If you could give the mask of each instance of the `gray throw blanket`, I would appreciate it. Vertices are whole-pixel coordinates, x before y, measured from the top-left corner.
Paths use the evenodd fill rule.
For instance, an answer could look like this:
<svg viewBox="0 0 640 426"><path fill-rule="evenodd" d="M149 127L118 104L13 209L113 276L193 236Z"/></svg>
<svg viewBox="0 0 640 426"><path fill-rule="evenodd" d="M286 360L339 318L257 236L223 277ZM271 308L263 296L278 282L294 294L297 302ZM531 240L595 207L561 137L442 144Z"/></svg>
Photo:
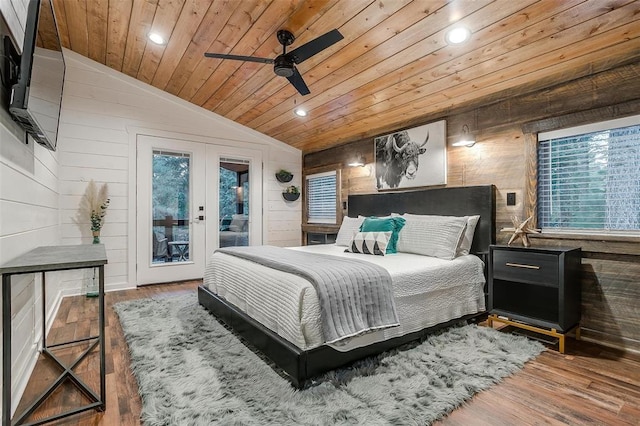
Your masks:
<svg viewBox="0 0 640 426"><path fill-rule="evenodd" d="M300 276L308 280L315 288L320 302L322 326L326 343L333 343L371 331L399 325L393 294L391 277L384 268L368 262L334 256L306 252L271 246L223 247L218 252L238 257L275 269Z"/></svg>

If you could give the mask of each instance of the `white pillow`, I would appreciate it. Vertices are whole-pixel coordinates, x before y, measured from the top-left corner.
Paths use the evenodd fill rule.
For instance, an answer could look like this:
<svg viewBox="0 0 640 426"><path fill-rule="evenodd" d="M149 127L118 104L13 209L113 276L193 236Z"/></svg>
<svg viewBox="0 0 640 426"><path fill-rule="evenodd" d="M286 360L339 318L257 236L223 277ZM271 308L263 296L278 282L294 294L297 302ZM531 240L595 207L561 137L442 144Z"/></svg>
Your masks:
<svg viewBox="0 0 640 426"><path fill-rule="evenodd" d="M467 225L464 234L462 235L457 248L457 252L456 256L467 255L469 254L471 248L476 227L478 222L480 218L480 215L474 215L470 216L463 216L467 221ZM437 217L455 217L453 216L420 215L407 213L408 214L403 215L405 218L410 217L420 218Z"/></svg>
<svg viewBox="0 0 640 426"><path fill-rule="evenodd" d="M464 216L467 220L467 224L464 233L457 250L457 256L464 255L468 255L470 252L476 227L478 222L480 218L480 215L474 215L470 216Z"/></svg>
<svg viewBox="0 0 640 426"><path fill-rule="evenodd" d="M450 260L456 257L457 249L465 231L468 220L464 217L425 215L418 215L406 214L402 216L406 219L405 226L400 232L397 245L397 251L417 254L441 258Z"/></svg>
<svg viewBox="0 0 640 426"><path fill-rule="evenodd" d="M366 217L360 216L356 218L345 216L343 219L341 226L337 235L335 244L339 246L349 246L354 236L360 229L360 227L365 218Z"/></svg>
<svg viewBox="0 0 640 426"><path fill-rule="evenodd" d="M392 232L388 231L389 232L359 232L355 234L349 245L344 251L347 252L384 256L386 253L386 248L391 238Z"/></svg>

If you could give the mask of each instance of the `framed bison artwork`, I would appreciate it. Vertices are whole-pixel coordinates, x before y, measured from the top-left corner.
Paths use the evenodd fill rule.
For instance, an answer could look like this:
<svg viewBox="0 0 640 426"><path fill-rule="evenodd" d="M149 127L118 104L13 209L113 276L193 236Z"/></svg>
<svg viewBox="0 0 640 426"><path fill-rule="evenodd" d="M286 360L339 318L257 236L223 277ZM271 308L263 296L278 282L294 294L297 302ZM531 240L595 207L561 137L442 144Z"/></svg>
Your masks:
<svg viewBox="0 0 640 426"><path fill-rule="evenodd" d="M374 138L376 177L378 190L398 189L446 184L447 171L446 164L446 120L440 121Z"/></svg>

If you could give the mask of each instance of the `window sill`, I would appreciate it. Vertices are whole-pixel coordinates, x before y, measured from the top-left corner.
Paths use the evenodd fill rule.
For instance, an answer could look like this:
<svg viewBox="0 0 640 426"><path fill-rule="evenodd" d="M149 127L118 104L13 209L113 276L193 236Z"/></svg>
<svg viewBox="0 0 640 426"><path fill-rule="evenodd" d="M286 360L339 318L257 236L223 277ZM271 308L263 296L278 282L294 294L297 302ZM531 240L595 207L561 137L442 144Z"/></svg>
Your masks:
<svg viewBox="0 0 640 426"><path fill-rule="evenodd" d="M640 259L640 236L622 235L588 234L566 233L553 233L545 232L540 234L529 234L528 237L542 244L553 245L561 245L580 246L582 249L582 254L583 258L637 263Z"/></svg>
<svg viewBox="0 0 640 426"><path fill-rule="evenodd" d="M333 233L337 233L340 227L339 225L335 224L330 224L308 223L302 223L302 230L305 232L310 232Z"/></svg>
<svg viewBox="0 0 640 426"><path fill-rule="evenodd" d="M623 242L638 243L640 242L640 235L627 235L605 234L588 233L550 232L543 232L539 234L528 234L529 238L542 239L574 240L589 241Z"/></svg>

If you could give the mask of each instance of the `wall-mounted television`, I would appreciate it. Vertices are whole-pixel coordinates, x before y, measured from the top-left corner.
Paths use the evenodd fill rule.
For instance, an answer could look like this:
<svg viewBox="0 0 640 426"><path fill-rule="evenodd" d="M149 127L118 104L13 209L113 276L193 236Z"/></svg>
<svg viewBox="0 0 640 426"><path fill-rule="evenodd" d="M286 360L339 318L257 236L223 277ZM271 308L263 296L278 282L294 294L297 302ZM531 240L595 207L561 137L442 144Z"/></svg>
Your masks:
<svg viewBox="0 0 640 426"><path fill-rule="evenodd" d="M53 8L50 0L30 0L28 4L27 18L25 26L24 43L16 80L12 87L9 110L15 120L40 144L51 150L56 150L58 128L64 80L65 66Z"/></svg>

